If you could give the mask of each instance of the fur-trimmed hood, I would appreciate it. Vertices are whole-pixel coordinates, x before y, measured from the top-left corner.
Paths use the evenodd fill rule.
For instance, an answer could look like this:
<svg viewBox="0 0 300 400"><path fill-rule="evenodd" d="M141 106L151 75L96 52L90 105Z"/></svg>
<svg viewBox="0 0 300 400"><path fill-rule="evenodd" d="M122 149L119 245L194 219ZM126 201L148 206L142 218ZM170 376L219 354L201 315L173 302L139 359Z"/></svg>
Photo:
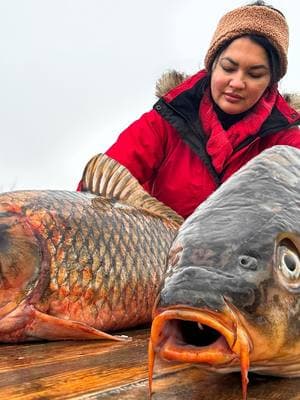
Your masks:
<svg viewBox="0 0 300 400"><path fill-rule="evenodd" d="M155 91L155 95L159 98L163 97L165 94L188 78L189 78L189 75L179 72L175 70L170 70L162 74L162 75L158 80L156 84ZM282 95L292 108L294 108L298 112L300 112L300 93L286 93Z"/></svg>

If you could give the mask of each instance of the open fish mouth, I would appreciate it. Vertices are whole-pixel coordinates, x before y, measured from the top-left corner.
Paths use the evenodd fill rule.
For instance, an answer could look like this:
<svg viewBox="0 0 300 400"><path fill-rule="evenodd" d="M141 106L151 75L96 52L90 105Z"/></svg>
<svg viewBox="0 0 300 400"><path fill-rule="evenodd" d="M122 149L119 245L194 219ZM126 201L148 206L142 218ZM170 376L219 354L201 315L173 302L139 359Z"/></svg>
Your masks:
<svg viewBox="0 0 300 400"><path fill-rule="evenodd" d="M247 393L249 362L249 356L251 349L251 341L245 329L242 325L235 310L232 306L225 303L225 311L221 313L216 311L205 310L180 306L159 310L152 323L150 340L149 345L149 382L151 391L154 362L155 355L159 354L161 358L168 360L209 365L217 369L228 368L236 370L240 364L242 379L243 399L246 399Z"/></svg>

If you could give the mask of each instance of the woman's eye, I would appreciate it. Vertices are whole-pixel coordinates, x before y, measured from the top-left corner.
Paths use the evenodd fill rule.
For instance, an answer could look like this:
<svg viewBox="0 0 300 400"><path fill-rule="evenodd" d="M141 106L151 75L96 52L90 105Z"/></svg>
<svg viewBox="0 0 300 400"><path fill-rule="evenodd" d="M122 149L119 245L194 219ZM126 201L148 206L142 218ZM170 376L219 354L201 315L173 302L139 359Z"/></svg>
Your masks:
<svg viewBox="0 0 300 400"><path fill-rule="evenodd" d="M260 74L258 75L253 73L249 73L249 75L251 78L258 79L262 77L262 75Z"/></svg>
<svg viewBox="0 0 300 400"><path fill-rule="evenodd" d="M234 72L234 69L231 67L222 66L222 69L226 72L231 73L229 72Z"/></svg>

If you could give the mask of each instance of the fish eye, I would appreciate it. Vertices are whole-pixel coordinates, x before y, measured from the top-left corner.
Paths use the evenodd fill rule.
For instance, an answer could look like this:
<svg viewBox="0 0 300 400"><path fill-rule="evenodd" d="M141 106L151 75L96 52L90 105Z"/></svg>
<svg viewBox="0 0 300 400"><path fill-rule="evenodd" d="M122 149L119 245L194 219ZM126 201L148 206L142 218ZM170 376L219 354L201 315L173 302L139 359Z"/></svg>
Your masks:
<svg viewBox="0 0 300 400"><path fill-rule="evenodd" d="M282 273L286 279L293 281L299 279L300 277L300 262L298 253L294 250L285 246L280 246L279 253L280 253L279 264L279 268Z"/></svg>
<svg viewBox="0 0 300 400"><path fill-rule="evenodd" d="M296 235L284 236L286 235L281 235L281 240L278 241L276 245L276 251L274 261L274 271L279 283L286 289L290 292L296 294L300 294L300 258L299 243Z"/></svg>
<svg viewBox="0 0 300 400"><path fill-rule="evenodd" d="M285 254L283 257L283 262L289 271L294 272L297 266L297 260L295 256L296 255L290 254Z"/></svg>
<svg viewBox="0 0 300 400"><path fill-rule="evenodd" d="M7 231L9 227L9 225L4 224L0 224L0 250L6 250L8 246L8 242Z"/></svg>

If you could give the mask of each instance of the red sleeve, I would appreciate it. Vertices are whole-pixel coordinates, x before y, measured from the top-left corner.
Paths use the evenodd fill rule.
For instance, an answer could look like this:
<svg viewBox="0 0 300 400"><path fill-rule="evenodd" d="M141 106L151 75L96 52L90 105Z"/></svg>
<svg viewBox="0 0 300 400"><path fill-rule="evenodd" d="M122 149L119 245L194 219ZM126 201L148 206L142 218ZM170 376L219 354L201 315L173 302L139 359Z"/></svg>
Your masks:
<svg viewBox="0 0 300 400"><path fill-rule="evenodd" d="M154 110L152 110L133 123L119 135L117 141L105 152L108 156L114 159L127 168L138 181L147 188L147 184L152 180L164 157L164 150L167 136L165 122L159 114Z"/></svg>

